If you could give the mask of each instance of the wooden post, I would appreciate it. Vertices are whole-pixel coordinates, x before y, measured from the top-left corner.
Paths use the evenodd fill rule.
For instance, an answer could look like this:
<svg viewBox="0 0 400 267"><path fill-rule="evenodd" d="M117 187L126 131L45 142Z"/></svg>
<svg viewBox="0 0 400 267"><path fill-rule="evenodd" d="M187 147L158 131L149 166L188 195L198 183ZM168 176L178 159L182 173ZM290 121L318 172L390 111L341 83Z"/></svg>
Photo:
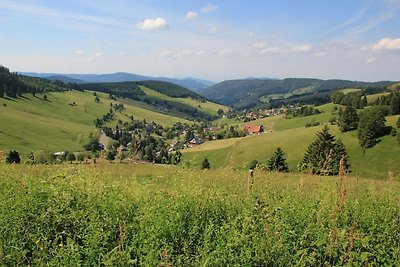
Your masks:
<svg viewBox="0 0 400 267"><path fill-rule="evenodd" d="M250 169L248 173L247 188L248 186L247 190L248 188L248 193L250 196L252 189L253 184L253 180L254 170L253 169Z"/></svg>

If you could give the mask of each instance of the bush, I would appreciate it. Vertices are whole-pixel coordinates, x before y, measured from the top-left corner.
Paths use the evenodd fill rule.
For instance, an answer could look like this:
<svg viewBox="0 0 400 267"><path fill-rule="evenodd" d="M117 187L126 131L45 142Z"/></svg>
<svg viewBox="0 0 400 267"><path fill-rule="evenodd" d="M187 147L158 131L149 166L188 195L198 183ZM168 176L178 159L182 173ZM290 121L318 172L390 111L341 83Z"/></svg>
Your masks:
<svg viewBox="0 0 400 267"><path fill-rule="evenodd" d="M20 156L18 152L14 150L15 151L9 151L9 152L6 158L6 163L12 164L13 163L17 163L18 165L21 161L21 160Z"/></svg>
<svg viewBox="0 0 400 267"><path fill-rule="evenodd" d="M257 166L259 162L257 161L259 160L254 160L250 162L247 167L249 170L254 170Z"/></svg>

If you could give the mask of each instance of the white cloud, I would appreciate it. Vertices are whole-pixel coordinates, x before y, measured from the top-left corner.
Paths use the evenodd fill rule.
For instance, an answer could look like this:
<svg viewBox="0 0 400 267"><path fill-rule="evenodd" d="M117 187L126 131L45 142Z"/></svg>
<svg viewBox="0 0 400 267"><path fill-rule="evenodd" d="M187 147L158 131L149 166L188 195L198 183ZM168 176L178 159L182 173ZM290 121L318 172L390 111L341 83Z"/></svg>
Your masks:
<svg viewBox="0 0 400 267"><path fill-rule="evenodd" d="M200 15L196 12L190 11L189 10L185 17L186 20L191 20L198 17Z"/></svg>
<svg viewBox="0 0 400 267"><path fill-rule="evenodd" d="M122 51L118 53L118 56L122 57L126 55L127 53L124 51Z"/></svg>
<svg viewBox="0 0 400 267"><path fill-rule="evenodd" d="M267 47L263 48L260 52L263 54L268 53L278 53L276 54L283 53L287 53L288 51L279 47L275 46L271 47Z"/></svg>
<svg viewBox="0 0 400 267"><path fill-rule="evenodd" d="M263 42L258 42L253 44L253 48L257 49L260 53L264 54L269 53L283 54L290 53L304 53L311 52L313 49L311 45L301 45L295 46L291 48L276 46L267 46L267 44Z"/></svg>
<svg viewBox="0 0 400 267"><path fill-rule="evenodd" d="M213 33L215 33L219 31L218 27L213 27L209 30Z"/></svg>
<svg viewBox="0 0 400 267"><path fill-rule="evenodd" d="M266 47L266 44L263 42L258 42L253 44L253 48L260 49L262 49Z"/></svg>
<svg viewBox="0 0 400 267"><path fill-rule="evenodd" d="M219 51L218 55L224 57L224 56L228 56L233 54L233 51L229 49L227 49Z"/></svg>
<svg viewBox="0 0 400 267"><path fill-rule="evenodd" d="M74 54L79 55L83 54L83 51L79 49L78 49L74 51Z"/></svg>
<svg viewBox="0 0 400 267"><path fill-rule="evenodd" d="M314 53L315 56L319 57L323 57L327 55L328 53L324 51L322 51Z"/></svg>
<svg viewBox="0 0 400 267"><path fill-rule="evenodd" d="M156 30L167 30L169 27L167 22L164 18L160 17L159 17L155 19L147 19L137 24L137 28L143 30L147 31Z"/></svg>
<svg viewBox="0 0 400 267"><path fill-rule="evenodd" d="M213 12L217 10L218 8L218 6L216 5L212 5L210 4L206 6L201 9L201 12L205 14L208 14Z"/></svg>
<svg viewBox="0 0 400 267"><path fill-rule="evenodd" d="M250 31L251 32L246 32L246 35L250 37L254 36L254 32Z"/></svg>
<svg viewBox="0 0 400 267"><path fill-rule="evenodd" d="M377 43L373 45L372 44L371 50L374 51L394 50L400 50L400 38L393 39L391 38L383 38Z"/></svg>
<svg viewBox="0 0 400 267"><path fill-rule="evenodd" d="M201 50L202 51L194 52L193 50L189 49L185 49L181 51L163 50L159 55L164 58L183 58L192 56L196 55L197 56L204 54L205 52Z"/></svg>
<svg viewBox="0 0 400 267"><path fill-rule="evenodd" d="M104 54L103 52L99 51L96 52L92 55L88 57L88 61L92 62L98 59L99 58L101 58Z"/></svg>
<svg viewBox="0 0 400 267"><path fill-rule="evenodd" d="M373 57L371 57L367 59L366 62L366 63L371 64L369 63L373 63L377 61L377 59Z"/></svg>
<svg viewBox="0 0 400 267"><path fill-rule="evenodd" d="M310 52L312 50L312 46L308 45L298 45L300 46L296 46L291 49L292 52L299 53L303 53Z"/></svg>

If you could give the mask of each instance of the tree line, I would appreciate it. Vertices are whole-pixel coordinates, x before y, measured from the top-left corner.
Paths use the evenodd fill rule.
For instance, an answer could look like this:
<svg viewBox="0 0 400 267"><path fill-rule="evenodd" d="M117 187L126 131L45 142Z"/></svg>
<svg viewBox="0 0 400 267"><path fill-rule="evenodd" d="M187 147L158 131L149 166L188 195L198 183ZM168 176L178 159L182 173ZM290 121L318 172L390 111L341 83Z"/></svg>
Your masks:
<svg viewBox="0 0 400 267"><path fill-rule="evenodd" d="M64 82L56 80L57 81L52 81L40 78L32 77L25 76L10 72L9 69L3 66L0 66L0 97L8 97L12 98L21 97L23 93L31 93L34 97L36 93L41 93L57 91L78 90L82 89L75 83L69 83L65 84Z"/></svg>

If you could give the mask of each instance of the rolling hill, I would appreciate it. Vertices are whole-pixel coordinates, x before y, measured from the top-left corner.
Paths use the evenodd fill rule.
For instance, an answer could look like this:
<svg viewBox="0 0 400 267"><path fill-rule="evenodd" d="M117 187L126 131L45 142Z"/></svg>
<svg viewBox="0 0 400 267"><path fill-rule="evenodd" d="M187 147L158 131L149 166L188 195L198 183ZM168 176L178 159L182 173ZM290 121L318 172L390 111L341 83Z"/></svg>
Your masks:
<svg viewBox="0 0 400 267"><path fill-rule="evenodd" d="M28 76L37 77L43 78L51 80L59 80L68 83L68 82L85 83L103 83L122 82L135 81L152 80L168 82L176 84L194 91L200 91L214 84L213 82L205 80L194 78L185 78L181 79L177 78L160 77L156 77L140 75L131 73L121 72L112 73L106 74L69 74L47 73L23 72L19 72L20 74Z"/></svg>
<svg viewBox="0 0 400 267"><path fill-rule="evenodd" d="M332 115L333 104L328 104L318 107L323 113L316 115L289 119L285 119L284 115L275 116L251 122L251 124L260 124L274 131L258 135L250 136L243 138L229 139L212 141L199 146L183 150L184 155L183 159L186 164L193 166L199 166L203 159L207 157L210 162L212 168L221 168L225 167L239 169L245 168L253 159L265 164L272 155L277 147L281 147L286 154L290 170L296 170L297 165L303 157L307 147L315 138L315 133L321 130L322 126L306 128L303 126L308 122L314 120L322 124L326 124ZM336 125L329 125L331 133L343 141L349 153L352 175L373 178L388 178L388 171L393 172L394 177L400 178L400 166L397 159L400 152L400 146L395 137L389 135L382 137L380 142L375 147L368 149L364 152L359 146L356 131L341 133ZM387 124L395 127L395 123L399 115L387 117Z"/></svg>
<svg viewBox="0 0 400 267"><path fill-rule="evenodd" d="M101 93L96 93L100 100L97 104L92 92L66 91L68 92L52 92L46 93L48 100L43 100L43 94L38 94L34 97L28 94L16 99L8 98L0 98L0 151L16 150L20 151L25 156L31 150L36 152L42 150L53 152L62 150L81 151L83 144L87 143L90 137L97 134L98 130L94 126L94 120L108 112L110 107L110 103L120 103L119 101L110 99L107 94ZM151 121L164 126L170 126L177 122L188 123L192 123L184 119L161 113L140 107L133 104L124 103L125 110L121 113L116 114L116 120L127 121L129 116L132 115L137 119Z"/></svg>
<svg viewBox="0 0 400 267"><path fill-rule="evenodd" d="M203 96L219 103L237 108L243 108L255 106L261 103L260 98L274 94L283 94L292 93L299 94L308 93L308 94L324 92L342 88L362 88L377 87L382 88L394 83L395 82L383 81L374 83L342 80L326 80L302 78L288 78L283 80L271 79L254 79L232 80L222 82L209 87L204 90L200 91Z"/></svg>

